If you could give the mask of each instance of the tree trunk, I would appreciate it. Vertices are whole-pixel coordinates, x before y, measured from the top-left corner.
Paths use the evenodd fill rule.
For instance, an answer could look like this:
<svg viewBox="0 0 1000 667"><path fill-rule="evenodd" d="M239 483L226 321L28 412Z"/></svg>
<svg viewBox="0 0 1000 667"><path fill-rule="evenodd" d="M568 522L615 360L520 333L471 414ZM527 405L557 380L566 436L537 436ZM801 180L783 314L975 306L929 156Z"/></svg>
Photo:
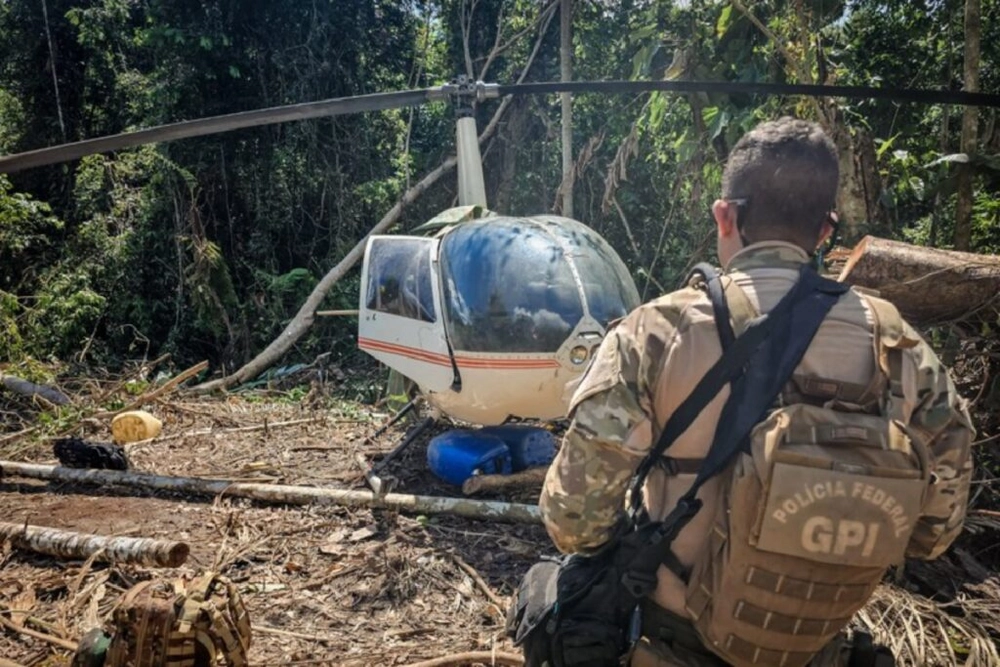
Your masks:
<svg viewBox="0 0 1000 667"><path fill-rule="evenodd" d="M562 178L561 191L562 195L561 214L567 217L573 218L574 165L572 143L572 98L570 93L564 91L561 95L562 129ZM572 9L572 0L561 0L561 31L560 64L561 82L568 82L572 81L572 38L571 31Z"/></svg>
<svg viewBox="0 0 1000 667"><path fill-rule="evenodd" d="M512 107L507 116L502 137L497 138L502 147L496 160L501 165L497 171L499 176L494 196L489 199L495 203L495 211L502 214L506 214L510 211L518 164L519 150L523 143L527 118L527 100L523 99L513 101Z"/></svg>
<svg viewBox="0 0 1000 667"><path fill-rule="evenodd" d="M0 540L10 540L15 547L62 558L75 559L86 559L100 551L97 559L104 562L123 563L163 567L180 567L186 560L190 550L187 543L157 540L149 538L112 537L81 533L30 525L0 522Z"/></svg>
<svg viewBox="0 0 1000 667"><path fill-rule="evenodd" d="M906 319L916 325L931 325L964 318L984 308L996 309L1000 292L1000 257L922 247L867 235L852 251L838 280L857 286L878 290L880 296L892 302Z"/></svg>
<svg viewBox="0 0 1000 667"><path fill-rule="evenodd" d="M981 0L965 0L965 12L964 23L965 37L963 90L970 92L979 92L979 74L981 31ZM958 184L954 244L955 250L966 251L971 248L971 221L974 195L973 190L974 171L972 164L960 164L958 168ZM963 114L961 140L961 151L971 158L977 151L978 108L970 105L965 107Z"/></svg>
<svg viewBox="0 0 1000 667"><path fill-rule="evenodd" d="M828 114L823 123L824 128L834 141L838 152L840 176L836 206L839 215L845 226L844 233L847 240L857 239L859 227L864 223L867 228L878 228L884 224L884 215L879 203L882 188L873 141L869 133L862 128L852 128L847 126L838 108L832 103L827 106Z"/></svg>
<svg viewBox="0 0 1000 667"><path fill-rule="evenodd" d="M470 518L519 523L537 523L541 521L538 507L534 505L449 497L434 497L392 493L379 496L370 491L255 483L246 483L187 477L163 476L138 472L68 468L0 460L0 474L4 475L82 484L115 485L146 490L159 490L203 495L239 497L274 503L297 505L331 505L355 507L389 508L421 514L446 513Z"/></svg>

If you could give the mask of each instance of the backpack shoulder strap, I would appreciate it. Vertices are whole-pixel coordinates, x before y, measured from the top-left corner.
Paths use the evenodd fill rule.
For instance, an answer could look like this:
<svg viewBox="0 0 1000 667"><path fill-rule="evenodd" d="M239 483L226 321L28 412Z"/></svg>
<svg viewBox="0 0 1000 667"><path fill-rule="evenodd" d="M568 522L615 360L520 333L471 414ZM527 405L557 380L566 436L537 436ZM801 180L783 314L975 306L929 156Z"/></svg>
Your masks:
<svg viewBox="0 0 1000 667"><path fill-rule="evenodd" d="M721 276L714 266L707 263L699 263L694 267L685 283L693 286L699 278L704 281L713 309L713 314L724 355L717 364L720 375L727 377L744 365L752 350L749 345L727 358L731 346L735 339L733 324L741 334L752 319L757 316L757 312L744 292L731 276ZM669 474L686 473L696 473L703 463L703 459L672 459L664 462L664 453L674 441L686 430L701 411L715 396L726 382L719 377L706 383L707 375L674 412L664 427L656 443L639 465L630 485L631 512L634 518L640 513L642 502L641 490L647 476L654 467L663 467Z"/></svg>
<svg viewBox="0 0 1000 667"><path fill-rule="evenodd" d="M641 496L642 482L649 469L646 465L651 455L660 455L690 424L694 418L725 384L732 382L732 391L724 406L711 447L692 485L657 529L647 548L638 554L623 578L626 589L637 598L647 594L655 584L655 570L663 563L685 581L687 575L669 546L680 531L701 508L702 502L696 495L702 485L724 469L742 448L753 426L761 420L800 361L827 313L848 289L847 285L822 278L809 265L803 265L798 281L769 313L750 322L746 330L709 370L692 392L671 416L655 448L642 462L630 485L632 497L630 516L634 522L642 515L634 497Z"/></svg>
<svg viewBox="0 0 1000 667"><path fill-rule="evenodd" d="M750 321L757 317L759 313L743 290L731 275L726 275L721 278L726 301L730 310L733 327L737 335L741 335Z"/></svg>
<svg viewBox="0 0 1000 667"><path fill-rule="evenodd" d="M696 286L703 283L710 299L713 309L713 314L721 345L723 350L727 350L736 338L732 326L730 312L720 274L716 268L707 262L702 262L695 265L684 283L690 286Z"/></svg>
<svg viewBox="0 0 1000 667"><path fill-rule="evenodd" d="M891 400L889 410L891 418L905 421L901 410L904 395L902 378L903 368L903 350L911 348L919 344L919 339L915 338L896 307L889 301L860 292L859 295L871 311L874 322L873 335L876 360L882 372L888 378L889 384L888 389Z"/></svg>

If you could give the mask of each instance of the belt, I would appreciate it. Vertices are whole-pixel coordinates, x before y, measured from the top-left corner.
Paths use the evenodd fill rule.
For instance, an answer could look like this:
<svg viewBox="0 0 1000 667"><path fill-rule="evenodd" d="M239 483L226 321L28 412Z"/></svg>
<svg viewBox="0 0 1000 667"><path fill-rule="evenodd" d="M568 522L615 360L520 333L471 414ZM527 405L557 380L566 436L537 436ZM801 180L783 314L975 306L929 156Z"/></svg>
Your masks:
<svg viewBox="0 0 1000 667"><path fill-rule="evenodd" d="M661 641L671 647L679 648L699 659L699 664L709 667L726 667L727 663L711 652L703 645L691 621L669 611L646 598L641 604L642 618L642 635L649 639Z"/></svg>

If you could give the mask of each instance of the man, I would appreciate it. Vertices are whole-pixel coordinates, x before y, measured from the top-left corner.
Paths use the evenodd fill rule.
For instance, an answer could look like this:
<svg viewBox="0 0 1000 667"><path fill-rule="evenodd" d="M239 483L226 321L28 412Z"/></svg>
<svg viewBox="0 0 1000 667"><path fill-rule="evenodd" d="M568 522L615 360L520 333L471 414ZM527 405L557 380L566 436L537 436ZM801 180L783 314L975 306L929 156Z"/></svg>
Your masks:
<svg viewBox="0 0 1000 667"><path fill-rule="evenodd" d="M624 515L628 482L645 453L651 449L668 418L722 353L710 300L704 290L688 287L640 306L610 332L574 396L570 411L572 421L559 454L548 472L540 499L541 514L554 544L564 553L591 553L610 540ZM718 256L727 275L738 286L756 312L767 313L794 284L802 266L833 232L833 209L838 181L838 161L832 142L815 123L787 118L762 124L742 138L733 149L723 175L722 197L711 206L718 233ZM911 429L928 443L933 475L906 551L910 557L935 558L959 535L965 514L971 471L969 447L973 435L968 414L945 369L928 345L905 324L914 345L903 351L901 401ZM823 322L795 374L850 386L869 386L881 366L873 351L875 314L869 300L852 290L841 298ZM686 584L666 567L659 567L657 587L644 607L643 637L633 655L632 666L727 665L700 643L685 604ZM652 520L662 520L693 482L698 461L706 456L729 388L718 394L667 451L673 465L654 468L645 484L644 502ZM726 475L717 475L698 491L704 506L682 530L671 547L680 564L691 569L703 558L726 482ZM839 664L836 647L815 658L811 664Z"/></svg>

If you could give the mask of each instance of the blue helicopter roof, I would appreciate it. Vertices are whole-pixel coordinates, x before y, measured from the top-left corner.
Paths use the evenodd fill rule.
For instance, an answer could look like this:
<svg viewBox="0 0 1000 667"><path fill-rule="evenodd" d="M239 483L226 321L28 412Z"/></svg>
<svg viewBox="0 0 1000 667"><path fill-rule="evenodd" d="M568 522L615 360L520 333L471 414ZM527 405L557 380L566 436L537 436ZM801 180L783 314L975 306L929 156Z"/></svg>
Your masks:
<svg viewBox="0 0 1000 667"><path fill-rule="evenodd" d="M558 349L587 313L603 327L610 321L626 314L639 304L638 292L623 262L603 238L582 223L557 216L536 216L529 218L495 217L456 226L444 236L440 253L446 318L452 343L457 350L512 352L553 352Z"/></svg>

